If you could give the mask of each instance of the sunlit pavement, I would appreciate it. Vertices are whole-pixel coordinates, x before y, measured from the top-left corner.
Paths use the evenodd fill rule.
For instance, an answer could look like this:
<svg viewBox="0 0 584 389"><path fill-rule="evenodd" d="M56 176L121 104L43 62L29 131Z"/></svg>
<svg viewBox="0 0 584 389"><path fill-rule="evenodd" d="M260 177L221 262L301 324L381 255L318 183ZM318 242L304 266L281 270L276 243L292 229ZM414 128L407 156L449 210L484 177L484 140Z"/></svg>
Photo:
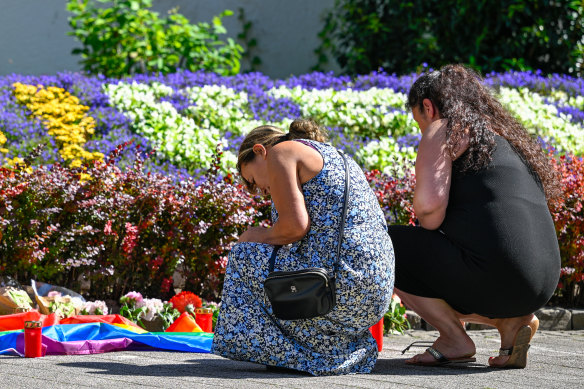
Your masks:
<svg viewBox="0 0 584 389"><path fill-rule="evenodd" d="M267 371L264 366L249 363L232 361L214 355L147 351L133 351L88 355L54 356L32 359L0 355L0 388L64 388L79 387L122 388L154 387L159 388L264 388L269 387L292 388L389 388L393 387L444 388L584 388L584 331L538 331L531 344L527 368L518 370L501 370L488 367L488 357L496 355L499 347L498 333L494 330L469 331L470 335L477 345L477 362L466 366L438 367L428 367L408 366L404 364L405 359L424 349L412 349L402 356L401 350L414 340L433 340L438 332L418 330L409 332L405 335L393 335L384 337L384 346L375 369L371 374L346 376L314 377L299 374Z"/></svg>

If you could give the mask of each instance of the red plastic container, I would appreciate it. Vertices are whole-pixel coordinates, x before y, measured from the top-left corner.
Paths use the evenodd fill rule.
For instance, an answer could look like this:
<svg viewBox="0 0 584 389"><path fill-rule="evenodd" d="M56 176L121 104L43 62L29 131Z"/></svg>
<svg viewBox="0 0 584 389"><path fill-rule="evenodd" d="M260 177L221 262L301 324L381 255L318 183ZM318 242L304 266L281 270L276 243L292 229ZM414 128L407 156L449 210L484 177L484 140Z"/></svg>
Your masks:
<svg viewBox="0 0 584 389"><path fill-rule="evenodd" d="M383 343L384 320L382 317L381 320L377 323L370 327L369 329L376 341L378 346L378 351L380 352L382 351Z"/></svg>
<svg viewBox="0 0 584 389"><path fill-rule="evenodd" d="M31 358L42 357L42 321L25 321L24 325L25 349L25 358Z"/></svg>
<svg viewBox="0 0 584 389"><path fill-rule="evenodd" d="M195 321L204 332L213 332L212 323L213 311L209 308L195 308Z"/></svg>

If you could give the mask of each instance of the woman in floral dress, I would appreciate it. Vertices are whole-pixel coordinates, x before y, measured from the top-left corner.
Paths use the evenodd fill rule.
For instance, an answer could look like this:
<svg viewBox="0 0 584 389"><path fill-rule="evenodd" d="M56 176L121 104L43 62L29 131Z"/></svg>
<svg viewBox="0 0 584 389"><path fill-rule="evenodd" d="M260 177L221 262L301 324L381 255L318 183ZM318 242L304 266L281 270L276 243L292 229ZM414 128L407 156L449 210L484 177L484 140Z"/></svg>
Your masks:
<svg viewBox="0 0 584 389"><path fill-rule="evenodd" d="M226 271L220 313L215 332L212 352L228 358L293 369L319 375L362 373L370 372L377 360L377 345L368 328L380 320L386 311L392 295L394 279L394 256L383 213L359 166L348 157L350 185L345 226L340 258L336 257L345 181L345 167L343 159L336 149L322 141L326 139L317 124L310 120L298 119L292 123L288 135L273 126L261 126L250 132L239 149L238 170L249 191L259 189L265 195L271 195L273 224L271 228L253 227L244 232L230 254ZM336 278L336 305L330 313L317 318L298 320L281 320L276 318L264 294L263 284L269 272L269 260L275 245L283 245L277 254L274 271L288 271L314 267L323 267Z"/></svg>

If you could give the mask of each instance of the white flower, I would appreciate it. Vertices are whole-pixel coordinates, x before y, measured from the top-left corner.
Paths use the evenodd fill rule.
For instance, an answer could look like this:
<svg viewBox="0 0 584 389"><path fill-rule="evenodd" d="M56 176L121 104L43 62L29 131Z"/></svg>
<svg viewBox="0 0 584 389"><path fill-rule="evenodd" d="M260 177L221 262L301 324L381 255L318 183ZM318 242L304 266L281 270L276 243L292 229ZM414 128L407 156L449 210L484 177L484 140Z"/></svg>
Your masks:
<svg viewBox="0 0 584 389"><path fill-rule="evenodd" d="M106 315L108 314L108 308L105 302L100 300L95 300L97 301L89 302L85 302L82 307L81 312L85 313L86 314L93 315L97 314Z"/></svg>
<svg viewBox="0 0 584 389"><path fill-rule="evenodd" d="M153 320L156 315L163 310L163 302L159 299L150 299L146 298L136 304L137 308L145 307L146 309L144 316L145 320L149 321Z"/></svg>

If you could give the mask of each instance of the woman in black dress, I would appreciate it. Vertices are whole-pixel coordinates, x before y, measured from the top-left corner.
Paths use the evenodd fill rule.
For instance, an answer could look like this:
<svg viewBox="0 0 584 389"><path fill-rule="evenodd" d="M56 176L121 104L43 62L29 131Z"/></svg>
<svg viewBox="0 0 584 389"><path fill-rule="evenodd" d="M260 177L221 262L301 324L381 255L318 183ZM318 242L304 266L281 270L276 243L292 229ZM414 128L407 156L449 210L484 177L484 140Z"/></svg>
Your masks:
<svg viewBox="0 0 584 389"><path fill-rule="evenodd" d="M534 312L548 301L557 286L560 272L560 255L555 229L548 205L560 198L561 190L554 170L539 145L490 93L475 72L461 65L448 65L440 70L422 75L413 85L408 95L408 104L422 132L416 164L416 185L414 197L414 207L420 226L390 226L390 235L394 245L396 265L396 292L406 304L440 332L440 336L427 351L408 360L409 364L428 365L474 361L475 345L466 332L462 321L496 326L501 336L500 356L488 359L492 367L525 368L529 343L539 324Z"/></svg>

